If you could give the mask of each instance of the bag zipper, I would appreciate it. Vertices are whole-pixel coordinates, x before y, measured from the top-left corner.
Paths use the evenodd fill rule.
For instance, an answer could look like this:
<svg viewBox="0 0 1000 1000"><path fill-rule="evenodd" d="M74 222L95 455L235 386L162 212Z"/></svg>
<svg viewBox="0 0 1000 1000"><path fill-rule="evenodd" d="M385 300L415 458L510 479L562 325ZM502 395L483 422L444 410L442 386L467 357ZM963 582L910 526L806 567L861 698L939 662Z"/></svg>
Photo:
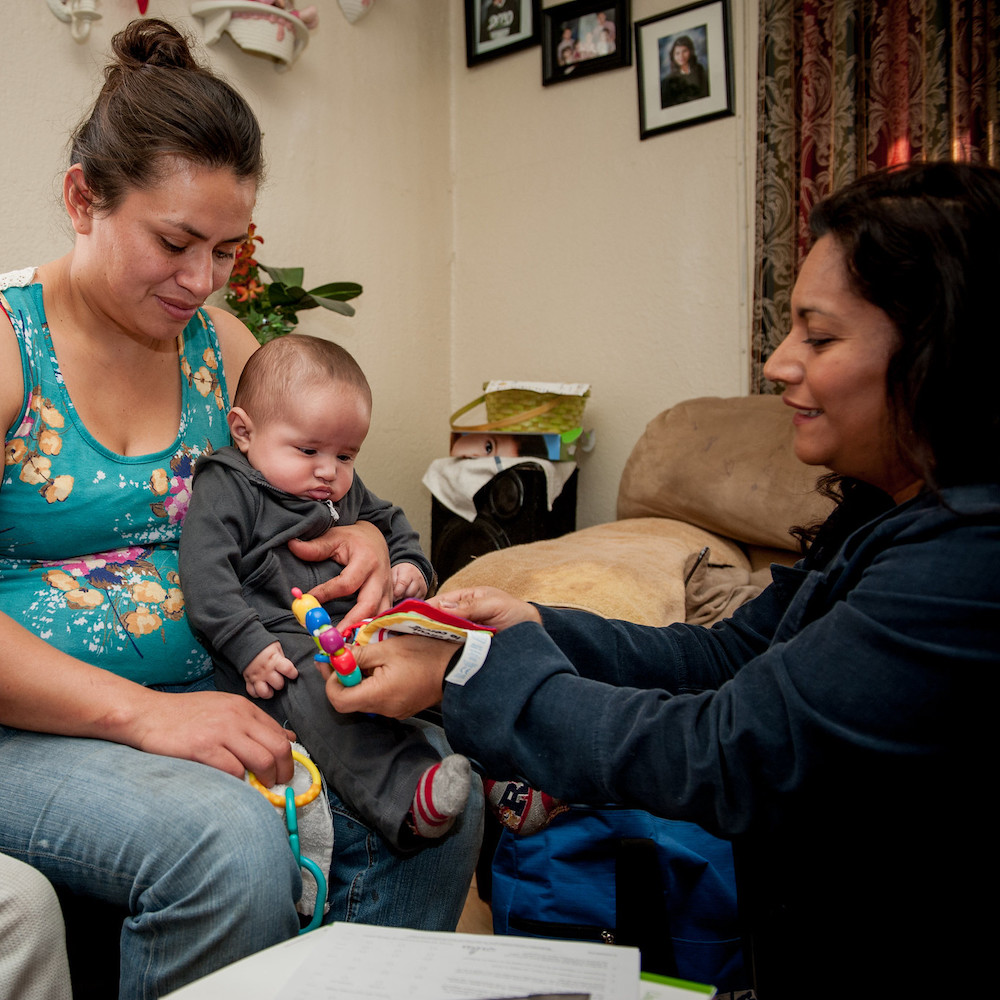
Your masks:
<svg viewBox="0 0 1000 1000"><path fill-rule="evenodd" d="M523 917L509 916L508 927L536 936L598 942L611 945L615 944L615 929L589 925L543 921Z"/></svg>

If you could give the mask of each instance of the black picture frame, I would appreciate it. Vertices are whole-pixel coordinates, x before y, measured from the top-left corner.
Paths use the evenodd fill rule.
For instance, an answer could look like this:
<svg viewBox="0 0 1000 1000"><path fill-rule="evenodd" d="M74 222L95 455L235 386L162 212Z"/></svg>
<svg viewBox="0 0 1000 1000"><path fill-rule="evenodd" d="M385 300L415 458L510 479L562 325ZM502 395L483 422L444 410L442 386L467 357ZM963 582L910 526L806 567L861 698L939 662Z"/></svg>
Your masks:
<svg viewBox="0 0 1000 1000"><path fill-rule="evenodd" d="M541 0L465 0L466 62L469 67L539 44L541 36ZM491 15L491 7L497 9ZM491 22L491 16L497 19Z"/></svg>
<svg viewBox="0 0 1000 1000"><path fill-rule="evenodd" d="M729 0L702 0L637 22L634 24L639 104L640 139L733 115L733 79Z"/></svg>
<svg viewBox="0 0 1000 1000"><path fill-rule="evenodd" d="M631 29L629 0L572 0L542 10L543 85L548 85L631 65Z"/></svg>

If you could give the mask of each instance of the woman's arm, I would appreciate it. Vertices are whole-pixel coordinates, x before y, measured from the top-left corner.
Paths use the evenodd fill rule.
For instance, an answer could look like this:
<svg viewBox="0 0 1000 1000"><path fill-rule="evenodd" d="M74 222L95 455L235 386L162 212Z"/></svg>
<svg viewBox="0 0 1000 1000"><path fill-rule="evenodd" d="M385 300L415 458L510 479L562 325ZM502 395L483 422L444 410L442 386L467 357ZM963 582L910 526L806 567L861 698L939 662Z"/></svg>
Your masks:
<svg viewBox="0 0 1000 1000"><path fill-rule="evenodd" d="M429 602L438 608L501 631L523 622L540 624L581 675L607 683L636 687L663 687L675 693L717 687L734 675L741 665L765 649L789 596L785 586L773 586L747 605L729 621L712 629L680 624L665 629L605 619L581 611L563 610L532 604L490 587L479 587L439 594ZM667 636L678 652L666 656L663 647Z"/></svg>
<svg viewBox="0 0 1000 1000"><path fill-rule="evenodd" d="M569 801L625 804L671 818L694 821L714 833L737 837L797 796L850 797L851 789L873 791L882 780L909 781L933 798L943 758L981 757L982 726L968 722L991 701L979 697L999 665L1000 590L992 567L1000 539L995 509L982 524L937 511L889 522L864 545L852 547L849 560L823 573L776 574L777 584L721 625L708 629L678 626L651 630L578 613L540 610L546 627L527 619L498 631L482 667L461 685L446 680L442 701L446 732L454 749L478 760L492 777L523 776L534 785ZM363 649L358 661L373 675L355 688L329 692L335 708L398 712L415 709L408 694L426 702L444 675L450 652L434 640L392 639Z"/></svg>
<svg viewBox="0 0 1000 1000"><path fill-rule="evenodd" d="M62 653L0 612L0 723L19 728L62 735L97 738L125 744L151 753L197 761L241 777L249 768L266 784L290 781L292 770L288 732L245 698L217 692L167 693L153 691L110 672L85 663Z"/></svg>
<svg viewBox="0 0 1000 1000"><path fill-rule="evenodd" d="M663 816L694 821L714 833L732 837L747 831L772 810L798 796L841 798L891 779L926 788L929 804L935 800L942 760L981 756L983 698L975 694L986 689L1000 664L996 622L1000 622L1000 590L992 567L1000 541L996 511L992 523L949 521L940 533L931 513L918 531L901 518L896 537L872 539L869 550L854 550L850 564L827 573L811 572L798 588L767 648L715 690L675 695L664 688L623 687L584 676L573 666L620 626L595 620L592 636L558 643L539 626L527 622L496 634L485 665L463 687L445 682L443 705L446 732L454 749L478 760L492 776L519 774L549 793L573 801L634 805ZM686 674L697 677L699 655L689 638L678 645L676 629L664 629L659 650L644 636L631 647L646 673L678 674L677 657L687 661ZM628 645L600 645L615 666ZM701 630L699 638L709 639L716 630Z"/></svg>

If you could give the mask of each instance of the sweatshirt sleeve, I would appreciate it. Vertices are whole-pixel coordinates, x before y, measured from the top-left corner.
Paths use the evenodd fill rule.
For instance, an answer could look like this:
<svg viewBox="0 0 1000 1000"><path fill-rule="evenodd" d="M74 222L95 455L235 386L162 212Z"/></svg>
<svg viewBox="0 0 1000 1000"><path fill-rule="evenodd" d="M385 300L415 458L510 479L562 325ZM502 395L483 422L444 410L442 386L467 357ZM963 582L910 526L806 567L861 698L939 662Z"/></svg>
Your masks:
<svg viewBox="0 0 1000 1000"><path fill-rule="evenodd" d="M419 535L411 525L401 508L381 499L368 489L356 475L354 485L361 489L360 506L356 520L372 522L384 534L389 550L390 566L406 561L416 565L430 587L434 573L432 565L420 546Z"/></svg>
<svg viewBox="0 0 1000 1000"><path fill-rule="evenodd" d="M242 479L230 473L217 463L209 462L198 467L182 531L179 552L179 569L187 614L193 631L215 661L240 674L257 654L275 639L245 599L239 577L240 561L256 516L256 497L251 490L242 487Z"/></svg>
<svg viewBox="0 0 1000 1000"><path fill-rule="evenodd" d="M991 562L1000 542L1000 527L966 524L961 533L909 530L883 545L879 541L838 579L818 570L802 571L790 600L778 600L770 588L728 622L711 629L683 626L651 629L569 613L544 612L545 628L528 622L496 634L484 666L462 686L446 682L443 703L446 730L453 748L476 759L492 777L523 776L535 786L570 801L637 806L665 817L692 821L719 835L733 837L759 826L778 804L804 795L846 800L864 790L873 795L885 776L904 774L934 800L934 772L944 754L975 753L976 725L969 726L969 692L987 690L998 666L997 623L1000 619L1000 584Z"/></svg>

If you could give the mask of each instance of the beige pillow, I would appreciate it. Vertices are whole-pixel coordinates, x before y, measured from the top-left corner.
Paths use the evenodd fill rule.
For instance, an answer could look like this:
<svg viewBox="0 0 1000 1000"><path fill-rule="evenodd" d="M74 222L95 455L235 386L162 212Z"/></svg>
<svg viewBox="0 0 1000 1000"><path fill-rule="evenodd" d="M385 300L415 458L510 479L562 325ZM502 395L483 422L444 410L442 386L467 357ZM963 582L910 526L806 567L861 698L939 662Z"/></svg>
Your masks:
<svg viewBox="0 0 1000 1000"><path fill-rule="evenodd" d="M795 525L810 525L825 518L833 505L815 491L816 480L828 470L801 464L792 451L793 426L789 409L774 395L727 398L703 397L680 403L652 420L632 451L621 478L617 512L619 518L664 517L688 522L714 533L747 543L789 550L798 546L788 530Z"/></svg>
<svg viewBox="0 0 1000 1000"><path fill-rule="evenodd" d="M738 568L746 578L750 570L748 558L738 545L691 525L663 518L638 518L585 528L558 538L515 546L480 556L442 583L439 592L485 585L498 587L518 597L543 604L582 609L607 617L660 626L685 620L684 567L690 557L709 545L712 561Z"/></svg>

